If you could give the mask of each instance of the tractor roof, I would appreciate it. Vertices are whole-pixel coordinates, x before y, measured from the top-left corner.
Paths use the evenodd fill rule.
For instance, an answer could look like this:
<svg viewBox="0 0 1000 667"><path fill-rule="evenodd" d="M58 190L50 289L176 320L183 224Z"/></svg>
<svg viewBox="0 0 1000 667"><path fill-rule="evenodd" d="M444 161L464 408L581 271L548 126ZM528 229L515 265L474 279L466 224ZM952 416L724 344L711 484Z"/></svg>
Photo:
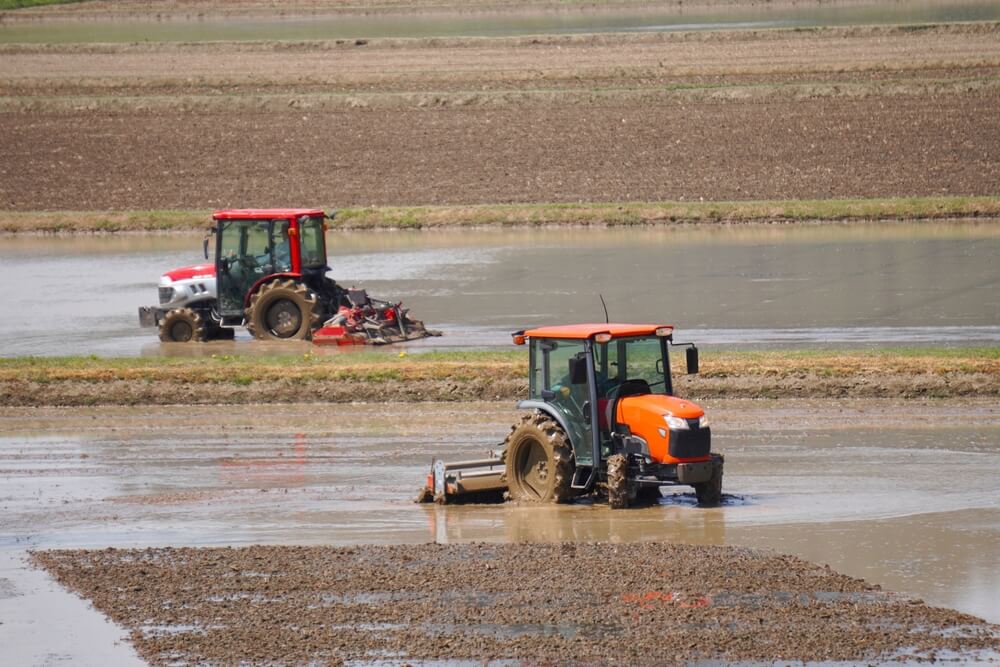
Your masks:
<svg viewBox="0 0 1000 667"><path fill-rule="evenodd" d="M305 216L310 217L317 217L325 215L322 209L231 209L229 210L220 210L213 212L213 219L220 220L289 219L288 218Z"/></svg>
<svg viewBox="0 0 1000 667"><path fill-rule="evenodd" d="M631 324L609 323L598 323L596 324L582 324L542 327L525 331L523 335L527 337L573 339L587 339L599 333L609 333L614 337L625 337L649 335L654 335L658 328L668 328L673 329L673 325L657 324Z"/></svg>

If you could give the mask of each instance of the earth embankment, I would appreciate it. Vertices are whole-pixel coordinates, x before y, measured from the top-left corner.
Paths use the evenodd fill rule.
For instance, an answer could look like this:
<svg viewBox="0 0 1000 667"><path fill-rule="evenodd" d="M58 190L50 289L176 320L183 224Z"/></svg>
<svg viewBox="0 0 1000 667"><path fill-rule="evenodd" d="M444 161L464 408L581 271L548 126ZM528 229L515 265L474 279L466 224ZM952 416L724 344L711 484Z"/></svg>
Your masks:
<svg viewBox="0 0 1000 667"><path fill-rule="evenodd" d="M369 356L356 360L309 355L304 358L261 358L218 355L202 359L49 359L29 358L0 360L0 406L42 406L274 403L302 401L304 396L319 402L417 402L424 401L517 400L528 393L526 360L521 355L501 353L441 353L405 357ZM715 398L941 398L971 396L1000 396L1000 360L995 349L944 351L916 351L903 354L858 352L713 353L704 355L699 375L676 375L675 392L695 400Z"/></svg>

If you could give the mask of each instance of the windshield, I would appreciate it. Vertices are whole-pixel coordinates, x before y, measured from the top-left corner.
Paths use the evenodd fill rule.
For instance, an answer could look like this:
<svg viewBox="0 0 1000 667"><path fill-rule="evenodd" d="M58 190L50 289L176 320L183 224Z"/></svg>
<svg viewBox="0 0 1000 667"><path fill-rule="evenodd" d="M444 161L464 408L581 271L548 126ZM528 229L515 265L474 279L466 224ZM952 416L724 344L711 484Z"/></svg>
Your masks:
<svg viewBox="0 0 1000 667"><path fill-rule="evenodd" d="M303 267L318 268L325 266L326 258L323 220L319 218L305 218L300 220L301 248L301 259Z"/></svg>
<svg viewBox="0 0 1000 667"><path fill-rule="evenodd" d="M657 337L641 337L612 340L608 343L595 345L595 364L597 377L598 395L604 397L615 394L619 386L626 381L645 381L653 393L669 393L671 389L668 376L664 373L665 365L665 352L664 339Z"/></svg>

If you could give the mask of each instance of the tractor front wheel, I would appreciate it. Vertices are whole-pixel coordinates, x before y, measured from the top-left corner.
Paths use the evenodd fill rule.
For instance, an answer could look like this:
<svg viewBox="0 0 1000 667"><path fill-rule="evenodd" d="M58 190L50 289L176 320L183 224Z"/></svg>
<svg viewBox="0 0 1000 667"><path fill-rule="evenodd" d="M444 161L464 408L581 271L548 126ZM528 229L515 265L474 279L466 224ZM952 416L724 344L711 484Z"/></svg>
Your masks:
<svg viewBox="0 0 1000 667"><path fill-rule="evenodd" d="M520 423L516 424L507 438L504 456L508 492L511 499L517 501L549 502L560 503L570 500L573 494L571 486L574 466L570 441L563 429L549 415L539 412L523 417Z"/></svg>
<svg viewBox="0 0 1000 667"><path fill-rule="evenodd" d="M721 502L722 494L723 460L721 456L717 454L712 454L713 471L712 476L708 481L693 485L696 493L697 500L699 505L711 507L718 506Z"/></svg>
<svg viewBox="0 0 1000 667"><path fill-rule="evenodd" d="M264 285L251 297L250 304L245 313L247 328L251 335L259 339L310 339L312 332L321 325L320 307L315 293L303 284L290 280L278 280Z"/></svg>
<svg viewBox="0 0 1000 667"><path fill-rule="evenodd" d="M179 308L168 311L160 322L159 331L159 339L164 342L201 342L206 340L207 327L204 318L196 311L190 308Z"/></svg>
<svg viewBox="0 0 1000 667"><path fill-rule="evenodd" d="M627 457L622 454L616 454L609 457L606 462L608 503L611 509L624 509L628 507L629 501L629 489L627 475Z"/></svg>

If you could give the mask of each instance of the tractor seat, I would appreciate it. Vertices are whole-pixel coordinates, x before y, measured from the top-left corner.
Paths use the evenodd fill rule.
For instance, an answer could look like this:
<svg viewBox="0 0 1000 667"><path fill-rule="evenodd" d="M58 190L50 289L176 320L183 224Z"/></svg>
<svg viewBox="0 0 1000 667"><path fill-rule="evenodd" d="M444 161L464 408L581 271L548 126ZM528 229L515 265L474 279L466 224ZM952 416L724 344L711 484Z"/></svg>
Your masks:
<svg viewBox="0 0 1000 667"><path fill-rule="evenodd" d="M629 396L642 395L652 393L649 383L644 379L629 379L622 383L619 387L615 395L619 399Z"/></svg>

